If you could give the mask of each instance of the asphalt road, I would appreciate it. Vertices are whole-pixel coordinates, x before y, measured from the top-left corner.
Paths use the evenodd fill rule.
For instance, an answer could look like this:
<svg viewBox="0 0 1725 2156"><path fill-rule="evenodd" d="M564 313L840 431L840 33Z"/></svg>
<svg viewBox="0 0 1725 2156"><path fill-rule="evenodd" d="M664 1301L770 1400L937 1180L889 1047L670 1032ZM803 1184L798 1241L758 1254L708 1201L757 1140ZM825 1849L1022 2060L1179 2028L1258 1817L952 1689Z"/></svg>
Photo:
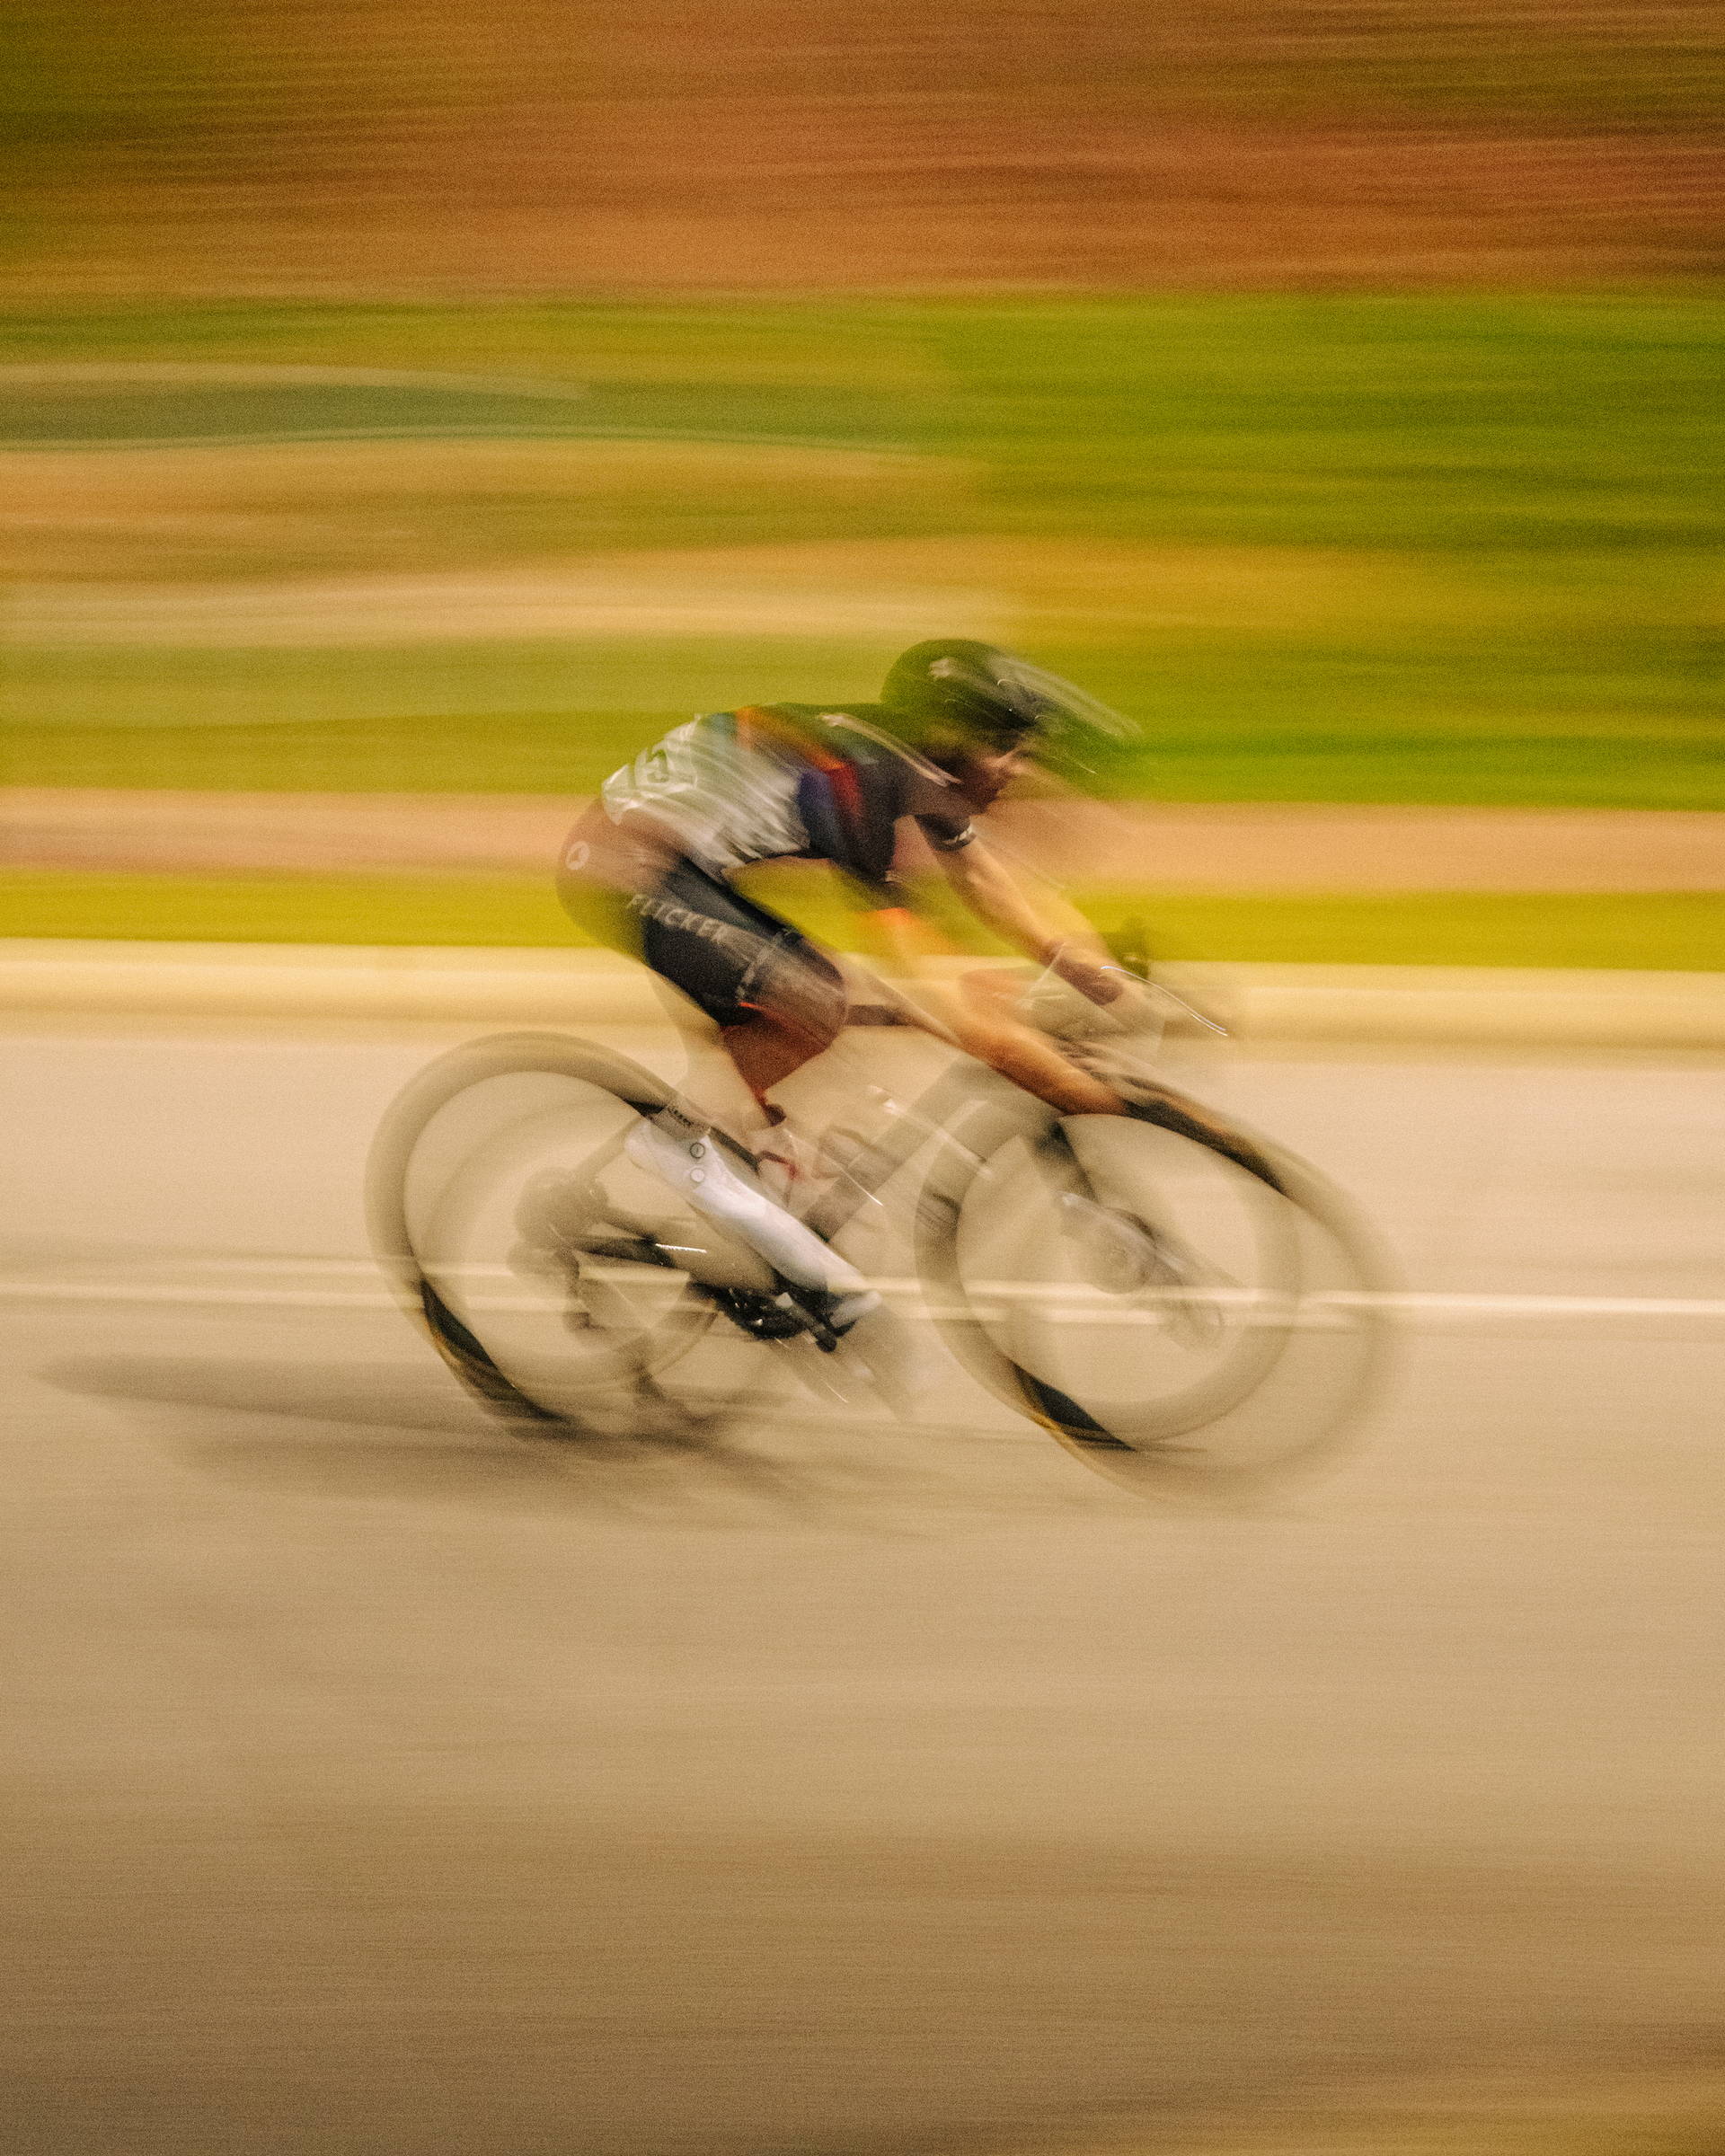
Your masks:
<svg viewBox="0 0 1725 2156"><path fill-rule="evenodd" d="M364 1273L357 1177L376 1113L442 1036L209 1026L199 1034L87 1025L7 1037L4 1561L6 2145L38 2153L419 2156L1189 2147L1200 2114L1216 2147L1305 2090L1465 2070L1557 2079L1611 2061L1707 2072L1725 2046L1725 1738L1721 1728L1725 1103L1717 1061L1325 1058L1249 1061L1213 1077L1221 1099L1336 1172L1379 1220L1413 1290L1399 1378L1354 1454L1326 1480L1232 1515L1146 1507L948 1380L911 1426L789 1400L708 1448L529 1445L470 1409Z"/></svg>

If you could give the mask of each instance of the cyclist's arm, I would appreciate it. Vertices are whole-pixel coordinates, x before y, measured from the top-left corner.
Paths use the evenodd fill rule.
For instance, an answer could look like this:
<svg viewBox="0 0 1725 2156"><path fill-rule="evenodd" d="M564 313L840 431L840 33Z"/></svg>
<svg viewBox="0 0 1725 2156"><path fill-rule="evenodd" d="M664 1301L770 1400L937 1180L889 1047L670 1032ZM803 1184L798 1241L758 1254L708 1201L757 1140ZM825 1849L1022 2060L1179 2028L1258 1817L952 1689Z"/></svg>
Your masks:
<svg viewBox="0 0 1725 2156"><path fill-rule="evenodd" d="M1127 981L1100 937L1080 914L1054 893L1039 894L1034 902L981 838L974 838L957 850L937 850L936 857L954 890L978 918L1024 955L1052 969L1092 1001L1104 1004L1117 1000Z"/></svg>
<svg viewBox="0 0 1725 2156"><path fill-rule="evenodd" d="M1120 1113L1123 1106L1118 1092L1100 1077L1076 1067L1057 1046L1016 1020L1010 1003L978 991L978 980L974 976L963 985L923 980L907 994L889 991L889 1004L900 1021L916 1026L981 1059L1064 1114ZM955 887L990 925L1045 963L1059 946L1058 968L1080 987L1079 972L1085 970L1099 990L1097 1001L1113 1001L1122 985L1119 973L1107 973L1088 955L1091 946L1107 955L1086 924L1075 915L1086 944L1084 951L1069 949L1049 923L1044 923L1008 877L998 913L985 913L972 896L972 879L955 879ZM916 976L916 961L945 941L931 925L903 906L882 906L868 913L871 945L900 976ZM975 880L993 898L999 889L985 873ZM973 841L962 850L976 852Z"/></svg>

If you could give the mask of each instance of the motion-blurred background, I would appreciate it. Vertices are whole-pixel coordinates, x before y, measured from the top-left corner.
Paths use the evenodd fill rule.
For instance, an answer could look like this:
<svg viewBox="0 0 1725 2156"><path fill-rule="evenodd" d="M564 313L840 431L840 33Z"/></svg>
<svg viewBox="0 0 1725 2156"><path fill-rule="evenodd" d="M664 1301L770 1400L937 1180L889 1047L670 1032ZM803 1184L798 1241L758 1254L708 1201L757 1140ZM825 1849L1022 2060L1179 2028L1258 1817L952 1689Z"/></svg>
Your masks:
<svg viewBox="0 0 1725 2156"><path fill-rule="evenodd" d="M0 2143L40 2156L905 2156L909 2150L1717 2156L1723 2029L1719 1007L1694 974L1725 964L1718 548L1725 510L1725 14L1711 0L13 0L0 50L0 530L6 730L0 893L38 981L6 1021L0 1419L4 1427ZM1137 745L1084 778L1106 806L1012 808L1064 878L1174 959L1665 970L1571 997L1588 1026L1482 1047L1356 1038L1246 1039L1216 1090L1355 1195L1404 1268L1402 1375L1367 1444L1329 1484L1243 1515L1169 1513L1115 1489L982 1400L932 1391L909 1425L787 1393L702 1445L531 1442L468 1406L378 1282L360 1215L365 1149L386 1103L466 1021L169 1006L173 942L564 945L547 870L579 798L668 723L746 700L866 696L911 640L976 631L1071 674L1143 722ZM297 952L207 963L284 996Z"/></svg>
<svg viewBox="0 0 1725 2156"><path fill-rule="evenodd" d="M10 588L10 899L22 933L532 943L565 938L540 870L569 802L668 722L746 700L869 694L895 649L928 632L987 632L1075 674L1145 723L1141 747L1092 782L1126 800L1677 811L1725 808L1718 713L1723 31L1708 0L1176 0L1151 10L1071 0L962 0L942 10L803 0L532 5L493 15L434 1L77 7L20 0L6 60L0 536ZM1197 821L1198 850L1236 828L1209 876L1139 857L1174 955L1696 967L1725 945L1696 832L1663 818L1599 821L1430 820L1386 891L1357 817ZM1118 859L1092 870L1098 904L1119 900ZM397 795L357 830L349 792Z"/></svg>

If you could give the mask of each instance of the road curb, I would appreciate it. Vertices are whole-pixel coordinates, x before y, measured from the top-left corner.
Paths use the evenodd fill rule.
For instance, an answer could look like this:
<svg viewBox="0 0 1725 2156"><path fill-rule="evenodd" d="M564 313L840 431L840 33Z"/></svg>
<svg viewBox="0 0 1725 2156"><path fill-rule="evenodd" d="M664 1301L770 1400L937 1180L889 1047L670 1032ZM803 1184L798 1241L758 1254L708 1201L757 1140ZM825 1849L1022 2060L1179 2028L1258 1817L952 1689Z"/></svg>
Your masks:
<svg viewBox="0 0 1725 2156"><path fill-rule="evenodd" d="M14 943L0 964L0 1009L12 1012L106 1016L327 1018L442 1021L646 1024L664 1021L667 1009L645 970L609 953L584 950L38 941Z"/></svg>
<svg viewBox="0 0 1725 2156"><path fill-rule="evenodd" d="M15 941L0 962L0 1010L19 1014L130 1017L244 1017L586 1025L650 1025L665 1021L666 1005L650 976L615 955L585 950ZM1170 981L1223 1018L1241 1040L1725 1049L1725 973L1697 973L1217 964L1169 968Z"/></svg>
<svg viewBox="0 0 1725 2156"><path fill-rule="evenodd" d="M1309 966L1215 968L1238 998L1235 1029L1243 1038L1403 1043L1725 1049L1725 974L1593 970Z"/></svg>

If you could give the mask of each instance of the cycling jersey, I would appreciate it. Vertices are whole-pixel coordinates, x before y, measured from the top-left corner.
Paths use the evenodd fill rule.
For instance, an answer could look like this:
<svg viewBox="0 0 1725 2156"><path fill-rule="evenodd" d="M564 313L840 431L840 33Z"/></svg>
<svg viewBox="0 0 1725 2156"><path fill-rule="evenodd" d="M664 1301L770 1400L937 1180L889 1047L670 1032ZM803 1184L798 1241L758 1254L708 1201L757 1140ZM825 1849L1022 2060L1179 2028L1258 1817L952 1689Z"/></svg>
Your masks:
<svg viewBox="0 0 1725 2156"><path fill-rule="evenodd" d="M828 861L868 888L878 904L892 903L892 862L898 821L912 816L935 846L950 851L968 844L973 835L969 808L951 779L871 723L866 708L779 705L706 715L676 729L605 782L600 800L614 823L637 808L676 833L694 862L721 879L754 862L790 857Z"/></svg>
<svg viewBox="0 0 1725 2156"><path fill-rule="evenodd" d="M792 924L730 888L730 876L754 862L796 857L833 862L879 907L898 904L892 866L898 821L912 816L934 846L951 852L972 842L970 809L953 781L873 724L868 708L779 705L706 715L677 729L609 778L564 848L558 888L565 909L595 940L642 959L722 1026L741 1024L764 1008L792 1013L806 1026L837 1028L846 1010L844 977L825 953ZM606 853L606 826L623 824L637 809L674 835L684 853L641 887L610 878L594 858Z"/></svg>

